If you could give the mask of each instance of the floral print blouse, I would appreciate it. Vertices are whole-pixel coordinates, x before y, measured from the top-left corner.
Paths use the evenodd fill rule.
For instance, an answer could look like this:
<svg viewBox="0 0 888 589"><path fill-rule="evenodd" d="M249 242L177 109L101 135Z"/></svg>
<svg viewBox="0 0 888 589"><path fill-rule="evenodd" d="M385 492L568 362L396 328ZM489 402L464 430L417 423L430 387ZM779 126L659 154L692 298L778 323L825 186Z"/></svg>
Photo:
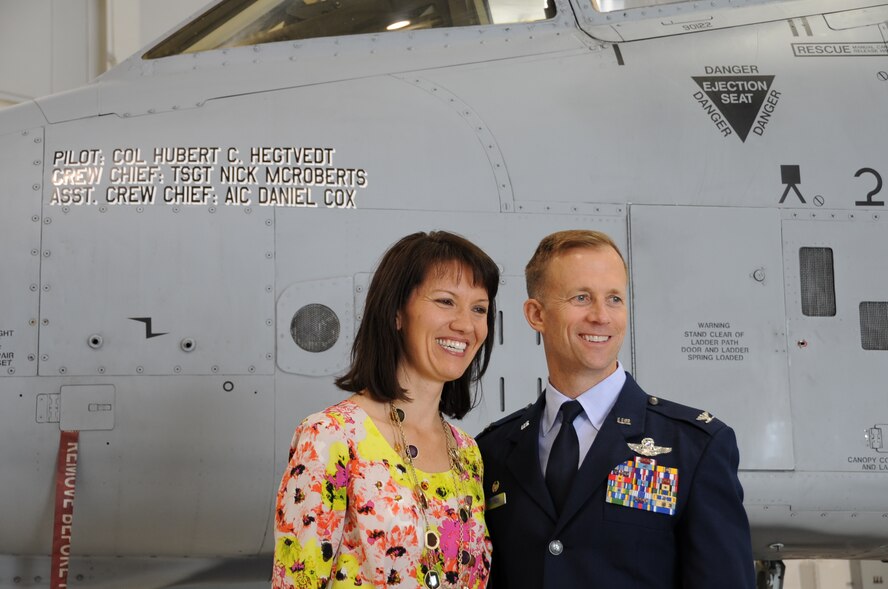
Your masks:
<svg viewBox="0 0 888 589"><path fill-rule="evenodd" d="M290 450L290 460L279 489L276 502L275 545L272 588L301 588L390 587L410 589L422 586L426 568L421 561L426 529L407 465L387 441L367 413L352 401L347 400L305 419L295 431ZM484 518L482 457L474 440L451 424L463 466L467 468L461 486L471 504L471 515L466 522L461 522L455 478L450 472L430 473L415 469L428 504L426 515L429 527L439 532L438 567L443 559L443 587L466 585L469 589L484 589L490 569L491 545ZM460 544L473 557L468 566L458 564Z"/></svg>

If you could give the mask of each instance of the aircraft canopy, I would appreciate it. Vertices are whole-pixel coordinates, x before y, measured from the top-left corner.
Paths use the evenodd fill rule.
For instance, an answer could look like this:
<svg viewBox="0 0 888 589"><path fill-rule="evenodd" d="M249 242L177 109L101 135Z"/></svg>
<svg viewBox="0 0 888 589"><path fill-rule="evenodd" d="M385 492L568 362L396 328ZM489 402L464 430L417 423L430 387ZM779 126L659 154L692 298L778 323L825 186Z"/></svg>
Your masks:
<svg viewBox="0 0 888 589"><path fill-rule="evenodd" d="M211 50L313 38L447 27L530 22L552 18L555 13L554 2L545 0L223 0L195 18L143 55L143 60Z"/></svg>

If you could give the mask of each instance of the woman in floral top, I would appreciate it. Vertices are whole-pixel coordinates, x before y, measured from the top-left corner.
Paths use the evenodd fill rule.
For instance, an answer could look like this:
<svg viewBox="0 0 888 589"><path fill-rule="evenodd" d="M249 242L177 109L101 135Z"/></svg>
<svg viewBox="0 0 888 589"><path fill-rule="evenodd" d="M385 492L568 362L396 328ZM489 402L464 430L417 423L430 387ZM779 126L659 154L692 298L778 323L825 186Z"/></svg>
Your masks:
<svg viewBox="0 0 888 589"><path fill-rule="evenodd" d="M336 383L354 396L308 418L296 429L290 449L290 459L277 496L273 588L375 587L484 589L490 568L491 546L484 519L481 456L473 439L445 421L443 415L460 419L472 406L472 389L489 365L499 272L494 262L471 242L447 232L416 233L399 240L384 256L369 287L362 321L354 344L351 369Z"/></svg>

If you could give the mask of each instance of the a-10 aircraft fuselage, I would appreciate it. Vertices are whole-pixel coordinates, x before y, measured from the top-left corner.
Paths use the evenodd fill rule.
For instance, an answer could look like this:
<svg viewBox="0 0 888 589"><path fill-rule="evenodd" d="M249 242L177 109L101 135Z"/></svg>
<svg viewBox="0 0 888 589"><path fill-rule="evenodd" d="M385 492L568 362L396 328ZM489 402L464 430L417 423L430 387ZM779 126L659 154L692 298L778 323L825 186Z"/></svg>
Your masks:
<svg viewBox="0 0 888 589"><path fill-rule="evenodd" d="M557 0L554 17L540 22L406 31L270 43L147 59L136 55L85 88L0 111L0 471L0 548L9 578L25 559L50 554L59 430L81 431L71 547L75 558L130 557L244 558L272 552L274 495L294 427L303 417L345 396L332 382L346 368L369 277L383 250L413 230L447 229L465 235L486 250L502 268L496 345L479 406L461 424L470 432L534 400L547 378L542 346L523 319L524 265L541 237L555 230L582 227L606 231L622 246L631 270L631 325L620 359L649 392L706 410L735 427L756 558L888 558L888 465L886 384L888 380L888 222L882 178L888 173L888 56L885 6L857 1L839 11L825 2L715 2L705 11L683 3L612 12L613 23L589 3Z"/></svg>

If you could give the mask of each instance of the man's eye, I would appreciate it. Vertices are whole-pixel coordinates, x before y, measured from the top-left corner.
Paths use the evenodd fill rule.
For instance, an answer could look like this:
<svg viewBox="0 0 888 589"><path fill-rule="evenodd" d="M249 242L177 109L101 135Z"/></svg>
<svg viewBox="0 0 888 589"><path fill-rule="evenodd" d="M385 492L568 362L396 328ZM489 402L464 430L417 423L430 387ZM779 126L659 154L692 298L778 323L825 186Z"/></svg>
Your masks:
<svg viewBox="0 0 888 589"><path fill-rule="evenodd" d="M585 294L579 294L574 297L575 301L579 303L585 303L589 301L589 296Z"/></svg>
<svg viewBox="0 0 888 589"><path fill-rule="evenodd" d="M622 303L623 299L620 296L614 295L610 297L611 302L614 304L618 304Z"/></svg>

